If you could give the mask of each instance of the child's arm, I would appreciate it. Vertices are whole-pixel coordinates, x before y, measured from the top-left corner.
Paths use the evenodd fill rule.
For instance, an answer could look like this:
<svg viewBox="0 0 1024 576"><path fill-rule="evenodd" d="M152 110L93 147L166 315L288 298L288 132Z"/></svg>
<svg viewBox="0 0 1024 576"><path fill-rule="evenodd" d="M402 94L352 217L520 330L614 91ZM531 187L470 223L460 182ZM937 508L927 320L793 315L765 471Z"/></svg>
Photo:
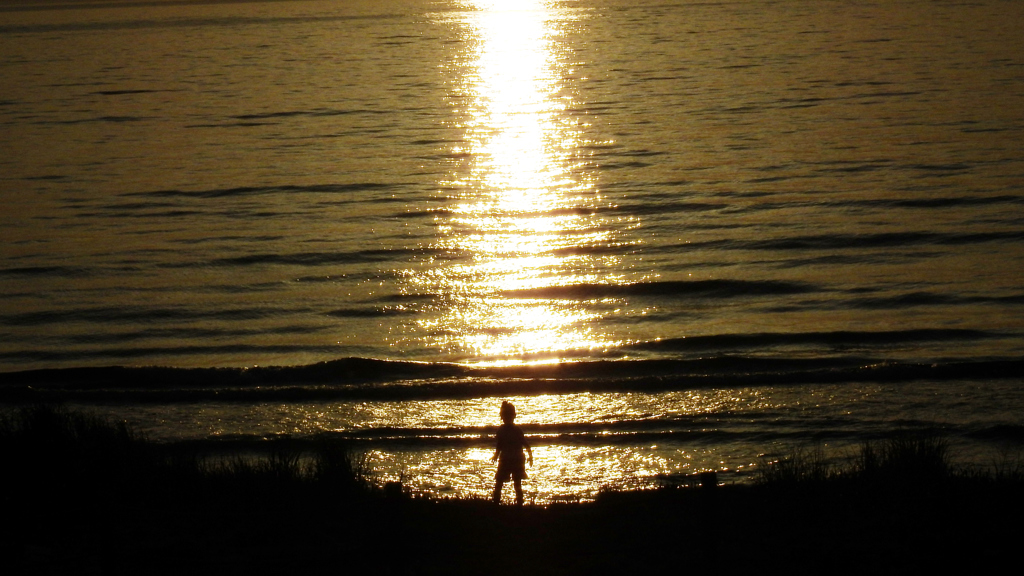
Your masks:
<svg viewBox="0 0 1024 576"><path fill-rule="evenodd" d="M501 443L500 438L502 433L500 429L496 435L496 443L495 452L492 458L492 463L498 460L501 450Z"/></svg>
<svg viewBox="0 0 1024 576"><path fill-rule="evenodd" d="M533 463L533 458L532 451L530 447L527 443L524 437L523 443L528 455L528 462L531 467L532 467Z"/></svg>

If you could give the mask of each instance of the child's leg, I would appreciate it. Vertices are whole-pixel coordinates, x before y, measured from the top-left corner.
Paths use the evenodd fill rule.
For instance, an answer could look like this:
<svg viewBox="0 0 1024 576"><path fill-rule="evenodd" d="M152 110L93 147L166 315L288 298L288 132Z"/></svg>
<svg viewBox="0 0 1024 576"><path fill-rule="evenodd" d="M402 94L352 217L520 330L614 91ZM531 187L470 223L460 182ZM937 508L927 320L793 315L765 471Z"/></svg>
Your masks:
<svg viewBox="0 0 1024 576"><path fill-rule="evenodd" d="M495 485L494 491L492 497L493 503L499 503L502 489L505 481L504 479L497 479Z"/></svg>
<svg viewBox="0 0 1024 576"><path fill-rule="evenodd" d="M514 478L514 486L516 498L515 502L517 506L523 504L523 493L521 479L517 477L518 478Z"/></svg>

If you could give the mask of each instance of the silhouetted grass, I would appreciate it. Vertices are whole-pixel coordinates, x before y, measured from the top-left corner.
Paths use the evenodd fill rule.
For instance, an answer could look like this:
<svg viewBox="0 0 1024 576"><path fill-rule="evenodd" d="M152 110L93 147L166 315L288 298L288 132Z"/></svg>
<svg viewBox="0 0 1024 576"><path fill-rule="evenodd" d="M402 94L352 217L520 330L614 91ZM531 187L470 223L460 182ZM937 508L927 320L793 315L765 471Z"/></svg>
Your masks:
<svg viewBox="0 0 1024 576"><path fill-rule="evenodd" d="M952 465L948 440L938 435L899 433L880 441L864 443L856 454L844 464L829 458L819 445L812 449L799 448L791 455L772 462L762 463L754 480L759 485L785 485L815 483L830 481L853 481L872 483L928 485L955 479L985 476L996 478L990 473L979 471L969 472ZM1005 473L998 476L1009 478Z"/></svg>
<svg viewBox="0 0 1024 576"><path fill-rule="evenodd" d="M116 490L123 496L131 493L142 494L157 490L166 495L170 492L190 495L220 489L249 493L264 490L299 490L328 492L334 497L353 497L371 494L372 484L363 462L352 455L345 444L326 438L317 438L311 454L305 454L293 445L283 441L271 441L266 456L215 458L181 447L150 442L124 422L114 422L61 407L44 405L25 408L0 419L0 453L25 486L37 491L58 488L62 491L93 490Z"/></svg>
<svg viewBox="0 0 1024 576"><path fill-rule="evenodd" d="M69 411L62 407L38 406L24 409L5 417L0 428L0 439L7 448L28 448L30 444L37 444L46 449L39 455L51 460L57 458L71 459L76 466L88 466L124 465L138 462L144 451L144 439L123 422L115 423L84 414Z"/></svg>
<svg viewBox="0 0 1024 576"><path fill-rule="evenodd" d="M820 445L810 449L798 448L790 455L769 463L764 463L758 467L755 482L761 485L785 485L812 482L821 482L835 478L842 471L826 455Z"/></svg>
<svg viewBox="0 0 1024 576"><path fill-rule="evenodd" d="M1024 484L1024 462L1019 456L1014 458L1005 457L993 463L990 476L994 481L1011 483Z"/></svg>

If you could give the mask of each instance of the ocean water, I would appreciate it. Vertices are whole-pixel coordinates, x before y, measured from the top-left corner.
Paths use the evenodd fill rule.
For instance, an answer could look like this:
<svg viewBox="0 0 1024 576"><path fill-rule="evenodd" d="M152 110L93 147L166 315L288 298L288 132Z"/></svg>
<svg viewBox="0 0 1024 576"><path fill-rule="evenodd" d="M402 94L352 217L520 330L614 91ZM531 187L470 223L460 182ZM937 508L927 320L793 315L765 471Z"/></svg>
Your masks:
<svg viewBox="0 0 1024 576"><path fill-rule="evenodd" d="M0 3L0 235L0 398L8 407L43 399L127 420L158 441L193 441L219 450L260 450L282 436L301 442L322 432L349 439L382 479L400 478L415 490L437 495L485 495L490 489L492 440L501 399L512 399L537 456L526 496L537 502L591 496L603 486L649 486L709 468L738 483L777 456L814 443L837 455L897 430L947 434L958 462L982 466L1020 451L1024 427L1024 4L1005 0L931 1L404 0L203 2L155 1Z"/></svg>

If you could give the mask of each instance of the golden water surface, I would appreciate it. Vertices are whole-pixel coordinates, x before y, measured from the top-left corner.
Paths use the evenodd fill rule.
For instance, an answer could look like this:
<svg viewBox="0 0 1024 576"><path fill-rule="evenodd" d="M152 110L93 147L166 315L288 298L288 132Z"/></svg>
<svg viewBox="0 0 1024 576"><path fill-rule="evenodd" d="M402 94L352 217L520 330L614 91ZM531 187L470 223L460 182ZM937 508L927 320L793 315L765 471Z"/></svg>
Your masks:
<svg viewBox="0 0 1024 576"><path fill-rule="evenodd" d="M451 58L439 67L449 88L448 99L461 140L450 150L454 157L466 159L439 186L449 203L448 213L437 217L437 248L460 256L454 262L436 261L428 270L410 274L409 291L439 294L438 312L418 322L430 344L483 365L557 361L578 351L595 352L623 342L601 331L597 318L616 301L559 300L528 293L532 290L588 284L615 284L627 280L619 270L630 241L622 236L640 223L634 218L611 219L599 211L609 205L599 192L592 174L585 171L589 145L586 119L571 113L575 105L573 61L564 41L577 24L571 13L545 0L473 0L451 22L462 35ZM617 248L595 255L593 248Z"/></svg>

